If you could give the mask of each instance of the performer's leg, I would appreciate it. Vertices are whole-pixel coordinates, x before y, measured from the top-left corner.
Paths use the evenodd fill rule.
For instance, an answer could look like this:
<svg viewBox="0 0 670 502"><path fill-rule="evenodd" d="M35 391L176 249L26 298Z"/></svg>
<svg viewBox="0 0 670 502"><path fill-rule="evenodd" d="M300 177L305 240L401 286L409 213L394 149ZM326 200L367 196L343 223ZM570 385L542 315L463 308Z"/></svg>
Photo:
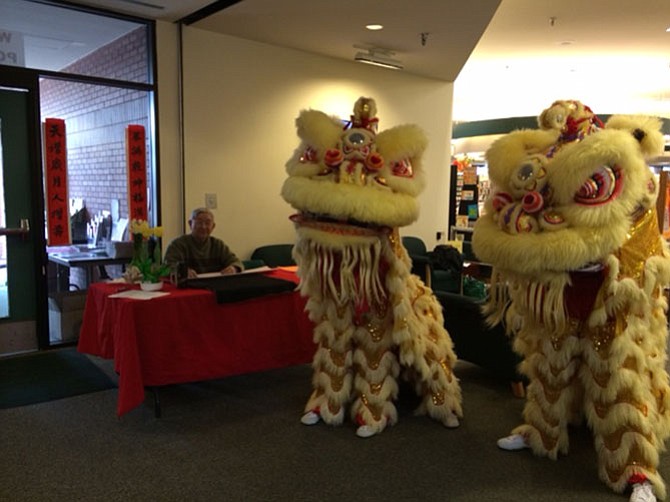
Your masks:
<svg viewBox="0 0 670 502"><path fill-rule="evenodd" d="M397 420L397 411L392 401L397 397L398 387L396 379L399 373L399 366L395 354L392 350L393 343L390 334L390 322L385 312L378 316L371 314L365 316L356 328L354 334L355 345L354 356L354 363L356 370L354 380L354 386L357 396L351 408L352 417L358 425L357 433L358 437L368 437L381 432L388 425L393 425Z"/></svg>
<svg viewBox="0 0 670 502"><path fill-rule="evenodd" d="M519 369L529 378L526 402L523 414L525 423L512 431L512 436L501 440L497 443L501 448L513 450L525 446L530 447L535 454L556 459L559 452L565 454L569 449L568 425L580 421L583 391L577 377L580 365L579 340L576 335L577 326L573 325L563 336L551 336L541 333L539 326L525 328L518 338L518 343L524 345L525 358Z"/></svg>
<svg viewBox="0 0 670 502"><path fill-rule="evenodd" d="M586 412L590 424L593 429L601 479L616 492L623 492L631 482L641 484L645 479L651 484L657 498L664 498L666 490L664 482L657 470L659 462L659 451L663 449L663 440L667 435L668 396L667 373L654 361L664 358L664 351L658 354L650 343L655 334L636 325L643 320L630 316L625 320L613 321L601 328L592 328L588 340L584 340L584 357L588 370L583 371L582 376L587 394Z"/></svg>
<svg viewBox="0 0 670 502"><path fill-rule="evenodd" d="M353 326L336 318L333 322L329 320L323 320L315 327L315 338L319 344L313 359L312 365L314 370L312 381L314 390L305 407L305 411L301 420L304 425L312 425L323 419L327 424L338 425L344 421L345 408L351 397L352 379L352 348Z"/></svg>
<svg viewBox="0 0 670 502"><path fill-rule="evenodd" d="M441 306L434 296L420 284L416 284L411 304L412 310L408 312L396 312L397 317L403 319L403 324L396 325L394 335L399 347L401 363L412 369L417 392L423 399L417 411L420 414L427 414L450 428L459 427L459 417L462 417L461 392L458 380L453 371L457 359L450 336L445 329ZM403 308L401 303L396 309Z"/></svg>

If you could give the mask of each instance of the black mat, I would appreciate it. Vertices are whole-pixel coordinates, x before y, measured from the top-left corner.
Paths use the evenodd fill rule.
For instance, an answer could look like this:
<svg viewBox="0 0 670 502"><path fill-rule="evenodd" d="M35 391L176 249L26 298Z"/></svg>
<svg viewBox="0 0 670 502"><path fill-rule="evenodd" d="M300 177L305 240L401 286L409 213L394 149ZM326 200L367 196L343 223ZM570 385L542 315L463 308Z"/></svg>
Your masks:
<svg viewBox="0 0 670 502"><path fill-rule="evenodd" d="M113 388L117 387L107 375L84 355L79 353L73 348L52 350L24 355L0 358L0 409L10 408L59 399Z"/></svg>
<svg viewBox="0 0 670 502"><path fill-rule="evenodd" d="M209 278L189 279L187 282L187 287L211 290L215 292L218 303L224 303L241 301L266 295L292 291L296 288L296 284L291 281L265 276L261 274L239 274L237 275Z"/></svg>

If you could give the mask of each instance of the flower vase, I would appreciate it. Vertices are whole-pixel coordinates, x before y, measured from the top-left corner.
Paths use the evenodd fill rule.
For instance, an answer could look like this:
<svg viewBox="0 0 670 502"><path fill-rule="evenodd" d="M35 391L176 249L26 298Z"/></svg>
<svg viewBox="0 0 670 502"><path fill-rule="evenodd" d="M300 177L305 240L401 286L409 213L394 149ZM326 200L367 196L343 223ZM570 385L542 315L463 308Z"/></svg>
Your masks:
<svg viewBox="0 0 670 502"><path fill-rule="evenodd" d="M161 290L163 286L163 282L161 281L157 281L159 282L140 282L140 286L141 290L146 291L157 291Z"/></svg>

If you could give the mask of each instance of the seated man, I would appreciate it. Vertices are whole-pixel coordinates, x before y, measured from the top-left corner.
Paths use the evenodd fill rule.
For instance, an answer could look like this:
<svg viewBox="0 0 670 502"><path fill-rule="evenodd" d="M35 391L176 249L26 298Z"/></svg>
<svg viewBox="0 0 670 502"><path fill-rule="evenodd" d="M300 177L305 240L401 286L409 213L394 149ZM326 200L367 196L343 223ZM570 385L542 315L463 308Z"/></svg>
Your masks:
<svg viewBox="0 0 670 502"><path fill-rule="evenodd" d="M238 273L244 269L243 264L222 240L210 235L215 227L214 214L207 208L195 208L188 222L192 232L177 238L171 242L167 248L164 261L171 266L182 263L186 265L188 272L188 278L194 278L199 274L211 272L219 272L225 275Z"/></svg>

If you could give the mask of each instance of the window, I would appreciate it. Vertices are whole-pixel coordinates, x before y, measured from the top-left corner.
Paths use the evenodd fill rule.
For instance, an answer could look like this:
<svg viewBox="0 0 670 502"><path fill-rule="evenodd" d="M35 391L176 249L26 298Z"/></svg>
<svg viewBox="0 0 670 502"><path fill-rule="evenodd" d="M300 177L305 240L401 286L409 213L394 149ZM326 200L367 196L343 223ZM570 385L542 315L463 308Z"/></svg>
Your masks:
<svg viewBox="0 0 670 502"><path fill-rule="evenodd" d="M110 17L41 2L26 0L3 0L0 4L0 64L50 71L152 84L150 39L153 23ZM133 51L132 56L135 60L131 67L112 63L121 61L128 57L128 51Z"/></svg>
<svg viewBox="0 0 670 502"><path fill-rule="evenodd" d="M71 228L71 238L79 243L92 240L96 220L102 217L123 221L128 219L128 187L126 161L126 126L142 125L146 132L147 207L149 224L158 225L157 163L155 156L155 130L154 27L153 21L102 14L87 8L58 5L52 2L23 0L3 0L0 4L0 65L17 66L34 70L39 78L41 120L56 118L65 120L68 171L67 184L69 201L82 203L86 211L77 213L77 226ZM76 275L69 280L76 285L79 281ZM86 220L82 228L81 214ZM73 214L77 203L71 205Z"/></svg>

